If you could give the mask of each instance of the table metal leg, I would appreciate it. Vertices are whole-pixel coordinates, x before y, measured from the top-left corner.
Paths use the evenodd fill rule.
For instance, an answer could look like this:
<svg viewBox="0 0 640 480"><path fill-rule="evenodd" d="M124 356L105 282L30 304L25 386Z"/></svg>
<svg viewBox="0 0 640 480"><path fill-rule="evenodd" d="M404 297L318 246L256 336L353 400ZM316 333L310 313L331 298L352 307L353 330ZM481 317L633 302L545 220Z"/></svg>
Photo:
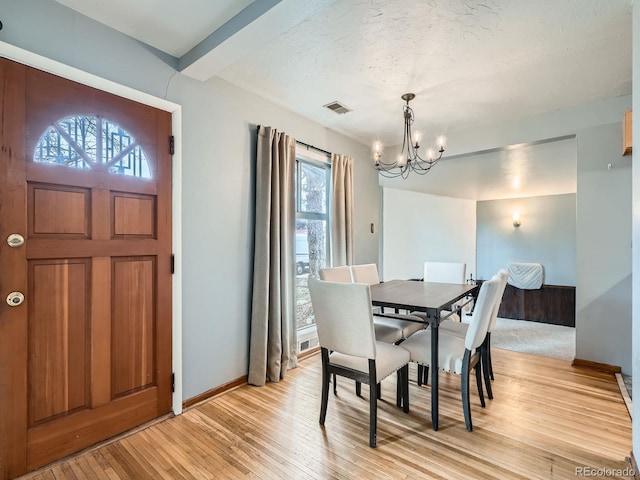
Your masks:
<svg viewBox="0 0 640 480"><path fill-rule="evenodd" d="M438 431L438 412L439 404L438 406L439 390L438 378L439 372L439 362L438 364L439 354L438 350L439 346L439 341L438 337L439 335L438 320L437 317L431 325L431 398L432 423L434 431Z"/></svg>

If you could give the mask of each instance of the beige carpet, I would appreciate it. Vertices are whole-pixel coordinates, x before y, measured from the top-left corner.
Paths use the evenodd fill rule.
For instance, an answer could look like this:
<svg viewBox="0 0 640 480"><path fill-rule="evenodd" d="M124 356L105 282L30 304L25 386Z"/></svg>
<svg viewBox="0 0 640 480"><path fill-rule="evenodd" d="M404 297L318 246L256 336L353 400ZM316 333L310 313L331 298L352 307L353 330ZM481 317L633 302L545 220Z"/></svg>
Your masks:
<svg viewBox="0 0 640 480"><path fill-rule="evenodd" d="M575 356L575 328L529 321L498 318L491 336L491 343L492 347L566 360L573 360Z"/></svg>

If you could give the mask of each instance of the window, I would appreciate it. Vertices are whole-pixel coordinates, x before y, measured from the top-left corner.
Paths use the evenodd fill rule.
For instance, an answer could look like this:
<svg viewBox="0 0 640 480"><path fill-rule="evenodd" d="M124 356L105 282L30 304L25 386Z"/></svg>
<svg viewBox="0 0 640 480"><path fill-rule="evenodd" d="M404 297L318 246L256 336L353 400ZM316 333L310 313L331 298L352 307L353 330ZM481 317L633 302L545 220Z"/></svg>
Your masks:
<svg viewBox="0 0 640 480"><path fill-rule="evenodd" d="M143 178L151 178L148 162L140 145L129 133L114 123L100 116L81 116L69 117L58 121L48 127L40 139L36 147L33 158L34 162L55 164L80 169L88 169Z"/></svg>
<svg viewBox="0 0 640 480"><path fill-rule="evenodd" d="M315 325L307 283L309 277L318 278L320 269L324 268L330 263L329 246L329 213L330 209L329 196L331 173L329 155L317 153L298 144L296 154L296 178L295 185L296 217L295 240L296 274L295 290L296 306L296 320L299 333L299 351L318 345L315 331Z"/></svg>

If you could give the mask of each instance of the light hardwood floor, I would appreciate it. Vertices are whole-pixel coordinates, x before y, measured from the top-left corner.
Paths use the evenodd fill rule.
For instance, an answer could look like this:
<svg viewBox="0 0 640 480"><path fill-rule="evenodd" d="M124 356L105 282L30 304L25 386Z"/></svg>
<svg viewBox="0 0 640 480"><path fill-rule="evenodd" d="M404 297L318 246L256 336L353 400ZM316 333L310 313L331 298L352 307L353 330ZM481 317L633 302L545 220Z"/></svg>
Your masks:
<svg viewBox="0 0 640 480"><path fill-rule="evenodd" d="M301 361L299 368L289 372L285 380L262 388L244 386L191 408L182 415L156 424L129 436L23 477L31 479L232 479L239 478L282 479L523 479L576 479L576 468L623 469L630 467L624 458L631 452L631 422L613 375L571 366L571 362L494 349L494 399L481 408L476 394L472 395L473 433L465 430L459 391L460 377L441 373L440 430L436 433L431 428L428 387L410 386L410 414L405 414L395 406L395 378L388 378L383 385L383 400L379 402L378 447L372 450L368 445L368 391L363 387L363 398L355 397L352 381L338 379L338 397L330 396L325 428L319 427L320 359L316 354Z"/></svg>

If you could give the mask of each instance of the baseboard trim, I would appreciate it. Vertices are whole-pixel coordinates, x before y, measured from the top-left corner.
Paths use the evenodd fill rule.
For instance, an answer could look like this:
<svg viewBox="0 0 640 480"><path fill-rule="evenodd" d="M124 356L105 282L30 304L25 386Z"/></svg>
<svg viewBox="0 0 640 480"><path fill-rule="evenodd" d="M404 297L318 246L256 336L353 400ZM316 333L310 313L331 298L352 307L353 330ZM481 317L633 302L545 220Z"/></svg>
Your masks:
<svg viewBox="0 0 640 480"><path fill-rule="evenodd" d="M612 365L581 359L575 358L572 363L572 366L584 367L605 372L614 374L622 371L620 366Z"/></svg>
<svg viewBox="0 0 640 480"><path fill-rule="evenodd" d="M189 408L213 397L219 395L228 391L247 384L248 380L248 376L243 376L222 385L209 390L183 401L183 409Z"/></svg>
<svg viewBox="0 0 640 480"><path fill-rule="evenodd" d="M209 390L183 401L183 409L187 409L195 405L221 394L244 385L248 384L248 376L243 376L229 382L218 387ZM298 360L302 360L314 355L320 351L320 347L315 347L298 355Z"/></svg>
<svg viewBox="0 0 640 480"><path fill-rule="evenodd" d="M626 457L626 459L629 463L633 472L633 478L636 480L640 480L640 473L633 451L631 451L629 457Z"/></svg>
<svg viewBox="0 0 640 480"><path fill-rule="evenodd" d="M627 390L622 374L618 373L614 373L623 399L630 417L632 420L633 412L632 400Z"/></svg>
<svg viewBox="0 0 640 480"><path fill-rule="evenodd" d="M298 355L298 360L302 360L308 357L316 354L320 351L320 347L318 346L313 348L312 348L303 352Z"/></svg>

